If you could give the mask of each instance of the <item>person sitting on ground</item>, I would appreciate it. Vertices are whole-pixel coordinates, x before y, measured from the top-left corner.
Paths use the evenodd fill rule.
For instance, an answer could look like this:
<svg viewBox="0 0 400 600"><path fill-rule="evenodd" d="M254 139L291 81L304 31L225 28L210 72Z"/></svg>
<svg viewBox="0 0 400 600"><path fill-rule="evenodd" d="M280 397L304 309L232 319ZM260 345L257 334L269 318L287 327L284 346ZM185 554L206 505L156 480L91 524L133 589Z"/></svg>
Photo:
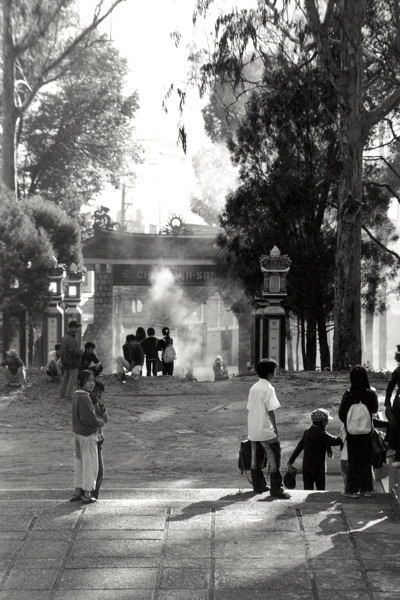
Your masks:
<svg viewBox="0 0 400 600"><path fill-rule="evenodd" d="M95 353L96 346L93 342L89 341L85 343L84 350L83 354L81 355L80 366L80 370L92 370L96 378L103 370L103 367Z"/></svg>
<svg viewBox="0 0 400 600"><path fill-rule="evenodd" d="M72 402L73 394L76 386L82 352L77 339L77 334L78 330L82 325L75 320L71 320L68 324L68 332L62 337L60 350L61 358L61 363L63 372L60 389L60 397Z"/></svg>
<svg viewBox="0 0 400 600"><path fill-rule="evenodd" d="M133 379L139 379L142 370L143 360L143 350L140 344L138 344L135 335L130 334L126 336L126 342L123 347L123 356L118 357L117 361L118 371L122 382L126 384L126 374L131 373Z"/></svg>
<svg viewBox="0 0 400 600"><path fill-rule="evenodd" d="M100 381L96 381L93 391L90 394L97 418L103 421L105 425L108 421L108 413L103 401L102 400L102 396L105 391L105 385ZM98 471L95 489L92 493L92 496L97 500L99 496L100 489L104 478L104 463L102 447L104 442L103 427L99 426L98 429L98 439L97 443L98 457Z"/></svg>
<svg viewBox="0 0 400 600"><path fill-rule="evenodd" d="M99 467L98 458L98 429L102 427L104 423L103 419L97 417L90 395L94 388L95 384L95 380L93 372L89 370L85 370L78 373L78 388L73 395L72 408L72 428L74 435L74 493L70 499L71 502L82 500L82 504L88 504L96 501L91 495L95 490Z"/></svg>
<svg viewBox="0 0 400 600"><path fill-rule="evenodd" d="M214 378L215 381L227 380L229 377L228 370L226 364L225 364L221 355L218 355L215 360L213 364Z"/></svg>
<svg viewBox="0 0 400 600"><path fill-rule="evenodd" d="M48 361L46 365L45 370L50 382L59 381L62 375L61 354L61 344L57 343L54 348L54 350L50 351L48 355Z"/></svg>
<svg viewBox="0 0 400 600"><path fill-rule="evenodd" d="M141 343L142 348L145 356L146 364L146 372L148 378L150 375L157 376L158 351L157 352L158 340L155 336L155 331L153 327L149 327L147 330L147 337Z"/></svg>
<svg viewBox="0 0 400 600"><path fill-rule="evenodd" d="M197 380L195 376L194 375L194 369L193 362L191 361L189 361L187 365L185 376L185 378L186 380L196 382Z"/></svg>
<svg viewBox="0 0 400 600"><path fill-rule="evenodd" d="M11 349L6 352L5 360L1 364L3 373L4 373L7 385L10 386L20 387L26 385L26 369L24 364L20 357L19 358L18 353L15 349Z"/></svg>
<svg viewBox="0 0 400 600"><path fill-rule="evenodd" d="M174 361L176 357L176 353L173 347L173 338L170 337L170 329L167 327L163 327L162 332L163 338L158 341L158 350L162 352L162 375L172 376L174 368Z"/></svg>
<svg viewBox="0 0 400 600"><path fill-rule="evenodd" d="M367 370L358 364L350 370L350 389L345 391L339 409L339 418L344 423L346 430L348 465L348 470L344 495L353 498L358 498L360 494L366 497L372 497L373 491L371 454L372 434L372 417L378 410L378 399L375 389L370 387Z"/></svg>
<svg viewBox="0 0 400 600"><path fill-rule="evenodd" d="M257 454L257 442L260 442L264 449L270 469L270 493L272 497L287 499L291 496L284 490L281 469L281 449L275 415L274 411L281 406L276 396L275 389L270 382L273 378L278 364L270 359L263 359L255 366L259 379L250 389L247 403L248 415L248 438L252 443L251 473L253 486L259 490L259 475L256 458Z"/></svg>
<svg viewBox="0 0 400 600"><path fill-rule="evenodd" d="M326 455L332 456L331 446L338 446L343 447L342 439L338 436L329 435L326 431L328 421L332 419L327 410L320 408L312 411L311 416L312 425L304 433L288 461L288 468L292 467L294 462L301 452L303 452L303 462L302 466L304 490L313 490L315 485L316 490L326 490Z"/></svg>

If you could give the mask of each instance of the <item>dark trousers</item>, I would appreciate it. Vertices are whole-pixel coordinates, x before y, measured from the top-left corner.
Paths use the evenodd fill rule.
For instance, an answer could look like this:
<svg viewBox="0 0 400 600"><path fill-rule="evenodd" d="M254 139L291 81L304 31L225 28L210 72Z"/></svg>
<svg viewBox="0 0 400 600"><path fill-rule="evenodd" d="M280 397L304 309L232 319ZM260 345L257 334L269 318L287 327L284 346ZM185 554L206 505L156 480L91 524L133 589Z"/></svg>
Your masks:
<svg viewBox="0 0 400 600"><path fill-rule="evenodd" d="M157 376L157 359L146 359L146 374L148 377L152 375L155 376Z"/></svg>
<svg viewBox="0 0 400 600"><path fill-rule="evenodd" d="M371 434L353 435L347 434L348 461L348 471L346 479L346 492L352 493L365 492L371 492L373 489L371 459Z"/></svg>
<svg viewBox="0 0 400 600"><path fill-rule="evenodd" d="M321 469L321 472L315 472L311 471L303 470L303 478L304 490L313 490L315 485L315 490L326 490L326 478L325 471Z"/></svg>
<svg viewBox="0 0 400 600"><path fill-rule="evenodd" d="M174 362L166 363L163 360L162 362L162 374L165 375L173 375L174 366Z"/></svg>
<svg viewBox="0 0 400 600"><path fill-rule="evenodd" d="M96 498L98 498L100 489L104 478L104 463L103 458L102 447L103 441L97 443L98 455L98 465L99 463L98 473L97 477L95 490L92 492L92 496Z"/></svg>
<svg viewBox="0 0 400 600"><path fill-rule="evenodd" d="M255 469L251 469L251 479L253 487L253 491L256 493L262 493L268 490L266 480L262 471L261 466L257 465Z"/></svg>

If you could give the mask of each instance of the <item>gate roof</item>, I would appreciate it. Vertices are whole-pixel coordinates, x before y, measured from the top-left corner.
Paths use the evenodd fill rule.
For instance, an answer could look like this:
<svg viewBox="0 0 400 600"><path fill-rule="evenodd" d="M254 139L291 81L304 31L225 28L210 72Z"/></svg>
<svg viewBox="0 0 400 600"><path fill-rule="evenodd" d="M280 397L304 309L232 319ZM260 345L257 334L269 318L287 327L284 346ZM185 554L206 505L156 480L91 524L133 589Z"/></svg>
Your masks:
<svg viewBox="0 0 400 600"><path fill-rule="evenodd" d="M216 250L216 235L168 235L118 232L100 232L83 243L83 254L85 259L102 259L106 262L111 262L123 259L186 259L211 260L215 260Z"/></svg>

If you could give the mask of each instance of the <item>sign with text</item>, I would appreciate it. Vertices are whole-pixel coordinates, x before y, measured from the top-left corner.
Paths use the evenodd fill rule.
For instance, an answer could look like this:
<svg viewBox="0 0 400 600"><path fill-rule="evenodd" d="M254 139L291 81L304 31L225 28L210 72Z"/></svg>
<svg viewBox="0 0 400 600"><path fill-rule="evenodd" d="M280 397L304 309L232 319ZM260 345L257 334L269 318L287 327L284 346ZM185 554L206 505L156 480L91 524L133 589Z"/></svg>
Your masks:
<svg viewBox="0 0 400 600"><path fill-rule="evenodd" d="M113 285L120 286L151 286L151 273L164 269L170 270L174 277L176 284L182 286L206 286L216 281L216 265L139 265L113 264Z"/></svg>

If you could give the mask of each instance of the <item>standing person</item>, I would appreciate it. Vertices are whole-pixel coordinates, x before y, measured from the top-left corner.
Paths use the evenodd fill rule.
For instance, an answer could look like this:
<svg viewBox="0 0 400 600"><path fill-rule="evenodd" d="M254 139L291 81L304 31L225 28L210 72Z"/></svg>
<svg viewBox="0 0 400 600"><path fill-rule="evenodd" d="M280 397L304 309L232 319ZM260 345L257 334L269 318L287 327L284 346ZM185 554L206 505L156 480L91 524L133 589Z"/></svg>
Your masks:
<svg viewBox="0 0 400 600"><path fill-rule="evenodd" d="M72 397L76 386L80 363L81 355L81 351L78 344L77 337L77 330L82 326L75 320L73 320L68 323L68 330L66 335L62 338L60 351L63 374L61 382L60 393L60 397L72 401Z"/></svg>
<svg viewBox="0 0 400 600"><path fill-rule="evenodd" d="M8 386L13 386L20 387L26 385L26 369L24 364L20 357L19 358L18 353L15 349L11 349L6 352L5 360L1 364L6 380Z"/></svg>
<svg viewBox="0 0 400 600"><path fill-rule="evenodd" d="M367 371L364 367L357 365L350 370L350 389L345 391L339 409L339 418L344 423L346 431L348 462L348 470L344 495L353 498L358 498L360 494L366 497L371 497L373 493L371 455L372 425L372 415L378 411L378 399L375 389L370 387Z"/></svg>
<svg viewBox="0 0 400 600"><path fill-rule="evenodd" d="M81 356L80 363L80 370L90 370L94 372L95 377L103 371L103 367L100 361L95 352L96 346L92 341L85 342L84 351Z"/></svg>
<svg viewBox="0 0 400 600"><path fill-rule="evenodd" d="M158 340L155 336L155 331L153 327L149 327L147 330L147 337L141 343L142 348L145 356L146 364L146 374L148 378L150 375L157 376L157 371L158 353L157 349L158 345Z"/></svg>
<svg viewBox="0 0 400 600"><path fill-rule="evenodd" d="M74 435L74 493L70 500L72 502L82 499L82 504L89 504L96 501L90 496L95 489L98 472L98 429L103 426L104 421L96 417L95 410L90 395L94 388L95 380L93 372L88 370L78 372L78 388L73 395L72 408L72 428Z"/></svg>
<svg viewBox="0 0 400 600"><path fill-rule="evenodd" d="M93 390L90 394L97 418L105 424L108 423L108 413L103 401L102 400L102 396L105 390L104 384L100 381L96 381ZM98 471L95 488L91 496L97 500L99 497L99 493L104 477L104 463L102 447L104 442L103 427L99 426L97 431L98 439L97 443L98 459Z"/></svg>
<svg viewBox="0 0 400 600"><path fill-rule="evenodd" d="M260 442L264 449L270 469L270 476L271 496L284 499L290 498L290 494L284 491L282 476L280 469L281 463L281 449L275 415L274 411L281 406L277 398L274 388L270 382L273 378L278 364L270 359L263 359L255 366L259 379L250 389L247 403L248 415L248 438L252 443L251 475L254 487L257 473L256 452L257 446L256 442Z"/></svg>
<svg viewBox="0 0 400 600"><path fill-rule="evenodd" d="M341 438L328 434L326 430L328 423L332 418L327 410L323 409L317 409L311 412L312 425L304 433L288 462L288 466L291 467L301 452L303 452L303 460L302 467L304 490L313 490L315 485L316 490L326 490L326 455L332 456L331 447L336 445L343 447L343 443Z"/></svg>
<svg viewBox="0 0 400 600"><path fill-rule="evenodd" d="M387 385L385 399L386 414L389 424L386 439L391 449L395 450L395 459L392 465L396 468L400 468L400 345L397 345L397 350L394 357L398 365L393 372L390 380ZM393 402L391 401L392 393L397 385L397 390Z"/></svg>
<svg viewBox="0 0 400 600"><path fill-rule="evenodd" d="M162 353L162 374L165 375L172 376L174 368L174 361L176 357L176 353L173 344L173 338L170 337L170 329L167 327L163 327L162 332L163 338L159 340L158 344L158 348Z"/></svg>
<svg viewBox="0 0 400 600"><path fill-rule="evenodd" d="M146 339L146 333L144 328L142 327L138 327L135 334L137 342L140 344Z"/></svg>

